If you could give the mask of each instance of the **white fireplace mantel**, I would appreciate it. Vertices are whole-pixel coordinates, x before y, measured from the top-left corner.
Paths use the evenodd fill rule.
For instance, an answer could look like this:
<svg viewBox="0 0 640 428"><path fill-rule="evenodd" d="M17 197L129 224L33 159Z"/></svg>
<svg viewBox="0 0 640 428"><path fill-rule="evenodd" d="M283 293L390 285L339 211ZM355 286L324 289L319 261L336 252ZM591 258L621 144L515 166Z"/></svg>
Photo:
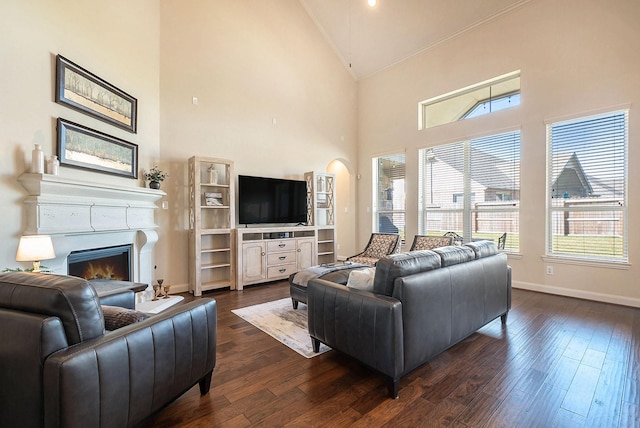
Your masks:
<svg viewBox="0 0 640 428"><path fill-rule="evenodd" d="M66 265L68 255L73 251L125 244L133 244L133 281L151 284L153 276L153 261L152 250L158 238L154 214L156 202L167 194L159 190L91 182L45 174L24 173L18 179L29 194L24 200L26 215L26 228L23 234L46 234L52 236L56 253L56 260L46 262L51 264L54 272L67 274Z"/></svg>

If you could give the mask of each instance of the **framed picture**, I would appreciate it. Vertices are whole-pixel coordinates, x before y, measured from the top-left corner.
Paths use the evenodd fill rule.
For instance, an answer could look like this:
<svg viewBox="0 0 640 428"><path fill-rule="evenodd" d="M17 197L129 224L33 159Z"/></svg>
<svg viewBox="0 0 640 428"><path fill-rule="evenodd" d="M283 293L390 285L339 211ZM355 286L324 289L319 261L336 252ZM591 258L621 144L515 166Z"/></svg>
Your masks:
<svg viewBox="0 0 640 428"><path fill-rule="evenodd" d="M66 120L58 118L57 123L57 152L61 165L90 170L133 178L137 178L138 162L138 146L134 144Z"/></svg>
<svg viewBox="0 0 640 428"><path fill-rule="evenodd" d="M56 56L56 80L55 101L111 124L135 133L137 129L137 99L112 85L60 55Z"/></svg>

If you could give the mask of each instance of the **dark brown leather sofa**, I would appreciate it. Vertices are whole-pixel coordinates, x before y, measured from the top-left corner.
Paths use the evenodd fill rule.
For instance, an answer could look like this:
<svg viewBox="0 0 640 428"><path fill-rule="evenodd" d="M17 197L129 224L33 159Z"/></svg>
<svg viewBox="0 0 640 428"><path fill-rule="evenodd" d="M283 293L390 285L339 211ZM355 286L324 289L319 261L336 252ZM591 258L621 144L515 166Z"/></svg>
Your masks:
<svg viewBox="0 0 640 428"><path fill-rule="evenodd" d="M150 415L175 399L199 382L201 394L208 392L216 359L216 301L211 299L202 299L177 306L143 321L109 332L105 331L103 313L95 290L83 279L67 276L19 272L0 274L0 427L125 427L139 425Z"/></svg>
<svg viewBox="0 0 640 428"><path fill-rule="evenodd" d="M308 327L316 353L321 342L356 359L387 376L389 380L389 396L397 399L400 378L473 333L492 320L501 317L504 325L511 303L511 273L506 254L499 253L494 242L480 241L460 246L448 246L432 250L407 252L384 257L377 262L372 292L354 289L323 279L311 279L307 285Z"/></svg>

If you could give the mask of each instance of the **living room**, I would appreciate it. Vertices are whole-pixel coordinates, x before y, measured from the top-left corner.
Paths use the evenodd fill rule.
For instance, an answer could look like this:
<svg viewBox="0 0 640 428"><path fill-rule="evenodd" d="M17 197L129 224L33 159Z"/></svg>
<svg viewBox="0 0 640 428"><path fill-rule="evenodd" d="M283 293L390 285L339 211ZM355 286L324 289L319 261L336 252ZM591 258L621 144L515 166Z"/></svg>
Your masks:
<svg viewBox="0 0 640 428"><path fill-rule="evenodd" d="M417 178L419 150L503 130L521 129L522 149L519 251L509 252L514 287L640 308L640 293L635 265L640 247L637 201L628 191L626 228L627 260L622 263L570 262L546 257L547 123L629 108L627 183L637 182L637 115L633 106L640 96L637 74L640 37L636 23L640 6L633 0L608 2L532 0L515 3L512 9L423 50L401 62L373 74L356 78L309 16L303 1L285 0L274 2L228 1L114 1L89 7L79 0L56 2L37 1L5 3L0 21L6 34L2 41L2 145L11 155L0 162L3 179L0 193L8 204L1 231L0 266L14 268L18 240L25 230L24 203L26 192L17 177L29 170L34 144L40 144L47 157L56 152L56 119L62 117L138 145L139 179L122 178L89 171L62 167L60 177L126 187L146 187L141 172L157 165L170 174L160 189L166 193L155 212L159 238L153 252L154 278L164 278L176 293L188 290L188 198L187 159L195 154L234 160L236 174L301 179L306 171L333 171L340 177L336 216L339 256L348 256L363 248L372 231L372 157L404 151L407 161L406 236L418 234ZM135 135L54 103L55 57L61 54L138 99L138 127ZM516 70L521 70L522 104L517 108L476 119L418 131L417 112L419 102ZM56 270L65 260L55 259L45 264ZM553 266L553 275L547 274L547 266Z"/></svg>

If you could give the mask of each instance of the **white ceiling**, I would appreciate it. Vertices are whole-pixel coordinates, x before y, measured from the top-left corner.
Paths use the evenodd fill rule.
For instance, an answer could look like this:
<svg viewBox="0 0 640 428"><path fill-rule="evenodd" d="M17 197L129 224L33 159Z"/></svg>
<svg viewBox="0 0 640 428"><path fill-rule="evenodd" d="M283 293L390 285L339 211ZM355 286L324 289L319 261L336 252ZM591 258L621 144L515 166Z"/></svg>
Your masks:
<svg viewBox="0 0 640 428"><path fill-rule="evenodd" d="M471 29L526 3L531 0L377 0L376 7L370 7L366 0L299 0L343 61L355 77L359 79L376 73L467 30Z"/></svg>

